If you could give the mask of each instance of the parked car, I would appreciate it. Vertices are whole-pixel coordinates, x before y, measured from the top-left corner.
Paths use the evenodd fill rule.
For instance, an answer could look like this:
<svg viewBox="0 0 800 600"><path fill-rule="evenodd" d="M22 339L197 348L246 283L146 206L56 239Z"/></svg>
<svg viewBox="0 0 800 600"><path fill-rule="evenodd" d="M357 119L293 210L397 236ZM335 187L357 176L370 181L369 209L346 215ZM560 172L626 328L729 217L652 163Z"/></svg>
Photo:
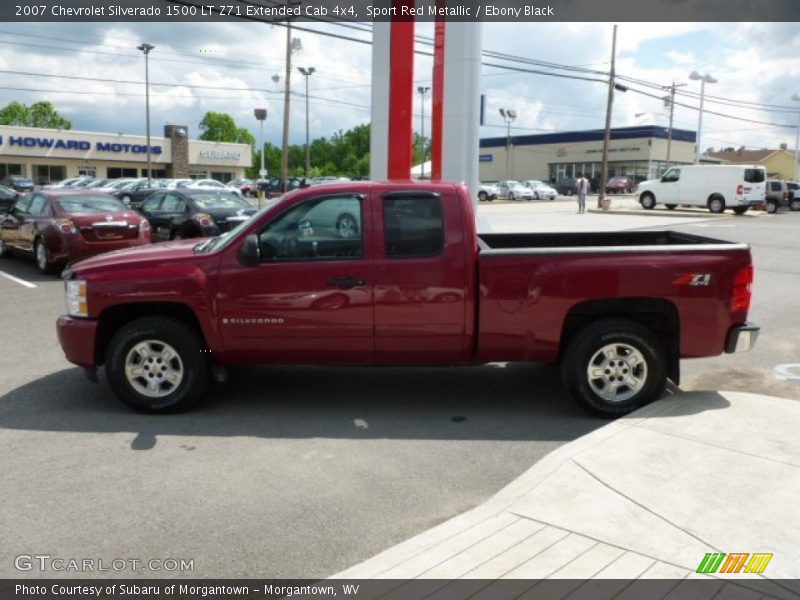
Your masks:
<svg viewBox="0 0 800 600"><path fill-rule="evenodd" d="M576 180L573 178L567 178L557 181L553 186L556 190L559 195L564 195L569 196L575 194L576 188Z"/></svg>
<svg viewBox="0 0 800 600"><path fill-rule="evenodd" d="M636 186L630 178L622 176L618 176L616 177L611 177L607 182L605 188L606 193L632 193Z"/></svg>
<svg viewBox="0 0 800 600"><path fill-rule="evenodd" d="M791 208L793 196L790 198L790 189L788 182L780 180L767 180L765 195L766 209L768 213L774 213L781 209Z"/></svg>
<svg viewBox="0 0 800 600"><path fill-rule="evenodd" d="M680 381L680 357L700 357L750 350L760 329L747 321L754 272L749 246L690 234L660 231L476 234L473 201L466 186L446 183L353 183L295 190L230 233L198 243L189 240L91 258L65 271L68 314L57 319L58 338L68 360L84 368L95 381L97 366L104 366L110 387L119 398L137 410L164 413L188 408L202 395L211 378L225 379L225 366L242 363L464 365L500 361L559 361L565 388L585 410L608 418L622 416L662 396L668 378ZM311 211L332 215L345 203L369 226L356 236L343 238L337 230L317 229Z"/></svg>
<svg viewBox="0 0 800 600"><path fill-rule="evenodd" d="M260 181L258 185L258 190L263 190L267 198L277 197L284 194L282 180L281 178L271 178L273 179ZM305 179L297 177L289 177L287 181L286 192L303 187L307 185Z"/></svg>
<svg viewBox="0 0 800 600"><path fill-rule="evenodd" d="M479 184L479 188L477 196L479 201L492 201L499 196L500 192L496 184L490 183L481 183Z"/></svg>
<svg viewBox="0 0 800 600"><path fill-rule="evenodd" d="M13 189L17 192L28 192L33 191L35 186L31 180L21 175L7 175L0 183L5 186Z"/></svg>
<svg viewBox="0 0 800 600"><path fill-rule="evenodd" d="M13 206L19 197L19 193L13 189L5 186L0 185L0 214L7 213Z"/></svg>
<svg viewBox="0 0 800 600"><path fill-rule="evenodd" d="M150 230L148 221L117 200L104 193L87 190L42 190L19 198L9 213L0 220L0 256L7 256L17 252L34 258L40 271L48 273L69 262L109 251L123 249L150 243Z"/></svg>
<svg viewBox="0 0 800 600"><path fill-rule="evenodd" d="M518 181L510 180L501 181L496 184L498 191L498 197L512 201L519 200L532 200L534 196L533 191Z"/></svg>
<svg viewBox="0 0 800 600"><path fill-rule="evenodd" d="M109 191L110 194L132 208L137 209L141 206L142 202L155 191L159 189L163 189L163 185L158 180L151 180L149 184L147 179L140 179L131 181L115 189Z"/></svg>
<svg viewBox="0 0 800 600"><path fill-rule="evenodd" d="M159 241L211 236L216 236L229 231L239 224L249 219L256 211L250 204L239 196L228 190L194 189L184 187L173 190L158 190L148 197L141 206L140 211L151 223L153 241Z"/></svg>
<svg viewBox="0 0 800 600"><path fill-rule="evenodd" d="M243 196L254 196L256 192L256 187L254 181L249 179L236 179L231 181L227 184L229 187L233 187L239 190Z"/></svg>
<svg viewBox="0 0 800 600"><path fill-rule="evenodd" d="M800 183L792 181L787 181L788 192L789 198L789 206L792 211L800 211Z"/></svg>
<svg viewBox="0 0 800 600"><path fill-rule="evenodd" d="M530 188L533 192L534 199L538 200L541 199L553 200L557 197L557 192L555 189L541 181L537 180L526 180L521 183L526 187Z"/></svg>
<svg viewBox="0 0 800 600"><path fill-rule="evenodd" d="M681 165L667 170L661 178L642 182L637 188L638 199L643 208L652 209L659 203L663 203L670 210L679 205L706 207L712 212L721 213L730 208L737 214L743 214L752 207L756 207L764 203L766 173L765 168L757 165Z"/></svg>

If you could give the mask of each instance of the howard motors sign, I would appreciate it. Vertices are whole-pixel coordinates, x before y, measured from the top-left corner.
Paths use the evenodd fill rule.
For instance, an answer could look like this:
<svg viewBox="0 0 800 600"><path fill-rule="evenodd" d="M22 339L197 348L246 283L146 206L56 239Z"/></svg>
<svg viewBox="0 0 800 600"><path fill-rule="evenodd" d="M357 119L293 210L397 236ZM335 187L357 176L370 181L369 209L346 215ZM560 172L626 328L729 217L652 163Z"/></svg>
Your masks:
<svg viewBox="0 0 800 600"><path fill-rule="evenodd" d="M92 150L93 146L91 142L85 140L65 139L46 137L16 136L12 135L5 138L0 135L0 146L5 145L12 147L73 150L86 152ZM93 149L100 152L146 154L148 145L96 141ZM162 147L150 145L150 153L157 155L162 153Z"/></svg>

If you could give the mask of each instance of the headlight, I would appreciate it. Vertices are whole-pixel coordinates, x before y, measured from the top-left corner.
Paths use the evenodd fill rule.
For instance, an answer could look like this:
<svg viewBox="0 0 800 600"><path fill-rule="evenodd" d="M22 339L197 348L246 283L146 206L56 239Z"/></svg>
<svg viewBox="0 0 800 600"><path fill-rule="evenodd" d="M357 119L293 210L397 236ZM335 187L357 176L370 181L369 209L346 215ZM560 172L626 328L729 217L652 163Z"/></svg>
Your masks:
<svg viewBox="0 0 800 600"><path fill-rule="evenodd" d="M66 295L67 311L70 316L81 317L88 317L87 286L86 281L80 280L71 280L66 282Z"/></svg>

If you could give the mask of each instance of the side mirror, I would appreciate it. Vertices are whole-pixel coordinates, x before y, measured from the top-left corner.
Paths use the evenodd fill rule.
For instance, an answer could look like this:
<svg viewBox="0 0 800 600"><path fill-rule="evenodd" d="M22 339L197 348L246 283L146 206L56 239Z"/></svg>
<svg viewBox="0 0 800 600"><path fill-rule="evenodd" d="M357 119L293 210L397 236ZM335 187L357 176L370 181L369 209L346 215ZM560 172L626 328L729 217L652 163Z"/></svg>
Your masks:
<svg viewBox="0 0 800 600"><path fill-rule="evenodd" d="M260 262L260 256L259 239L257 235L253 234L247 236L239 250L238 255L239 262L244 266L251 267L257 266Z"/></svg>

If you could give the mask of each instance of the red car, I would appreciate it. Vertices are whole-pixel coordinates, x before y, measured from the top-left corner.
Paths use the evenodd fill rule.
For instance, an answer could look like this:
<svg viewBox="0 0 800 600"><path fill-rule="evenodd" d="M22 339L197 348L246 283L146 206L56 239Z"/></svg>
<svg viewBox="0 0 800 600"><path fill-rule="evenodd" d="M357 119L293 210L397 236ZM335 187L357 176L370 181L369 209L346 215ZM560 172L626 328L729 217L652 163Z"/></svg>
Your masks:
<svg viewBox="0 0 800 600"><path fill-rule="evenodd" d="M626 177L613 177L606 183L606 193L631 193L635 187L632 181Z"/></svg>
<svg viewBox="0 0 800 600"><path fill-rule="evenodd" d="M18 252L35 258L38 268L46 274L69 262L106 252L150 243L150 226L146 219L106 193L83 190L53 190L37 192L21 197L6 215L0 216L0 257L8 256L13 252Z"/></svg>

